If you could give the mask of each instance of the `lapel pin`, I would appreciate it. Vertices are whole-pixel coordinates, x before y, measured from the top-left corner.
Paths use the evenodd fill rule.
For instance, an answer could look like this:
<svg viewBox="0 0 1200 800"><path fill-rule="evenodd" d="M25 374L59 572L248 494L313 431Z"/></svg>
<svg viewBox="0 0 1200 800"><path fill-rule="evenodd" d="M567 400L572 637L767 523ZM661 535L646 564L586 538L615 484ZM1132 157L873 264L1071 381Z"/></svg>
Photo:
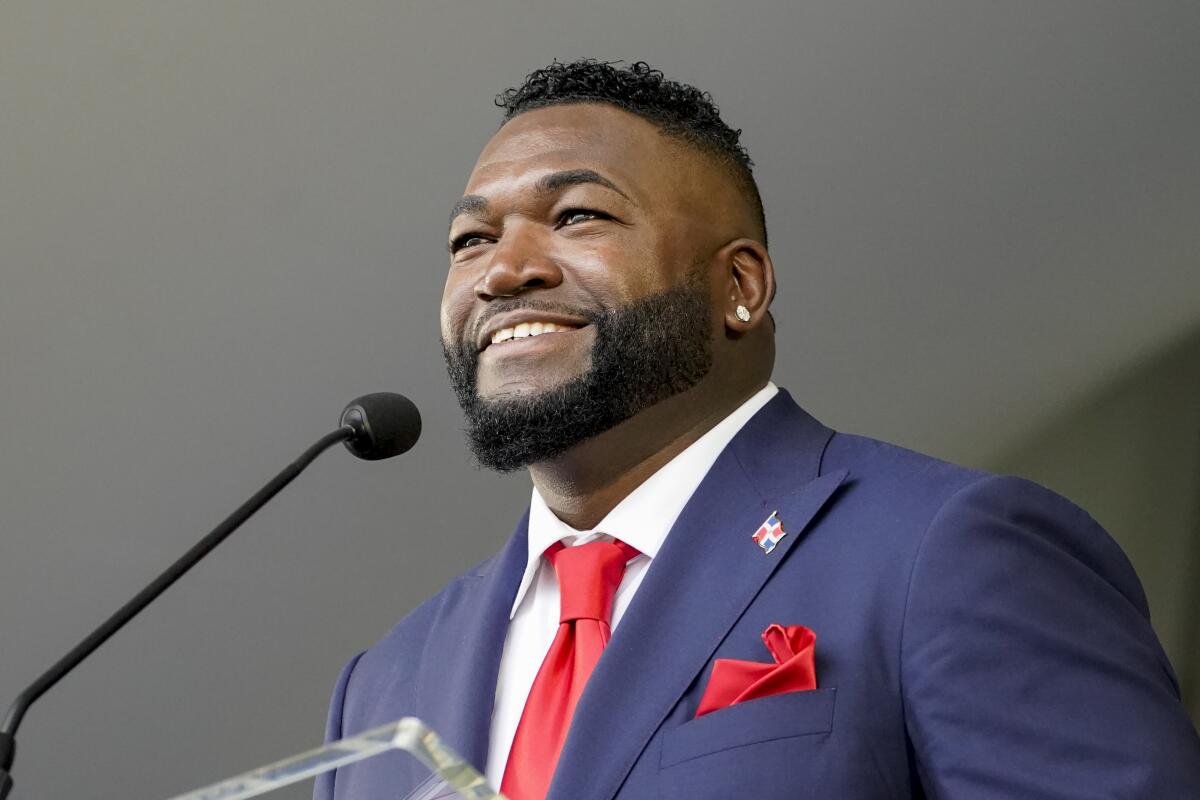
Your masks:
<svg viewBox="0 0 1200 800"><path fill-rule="evenodd" d="M770 554L779 542L786 534L782 527L782 521L777 517L778 511L774 511L767 519L752 535L753 541L758 544L765 554Z"/></svg>

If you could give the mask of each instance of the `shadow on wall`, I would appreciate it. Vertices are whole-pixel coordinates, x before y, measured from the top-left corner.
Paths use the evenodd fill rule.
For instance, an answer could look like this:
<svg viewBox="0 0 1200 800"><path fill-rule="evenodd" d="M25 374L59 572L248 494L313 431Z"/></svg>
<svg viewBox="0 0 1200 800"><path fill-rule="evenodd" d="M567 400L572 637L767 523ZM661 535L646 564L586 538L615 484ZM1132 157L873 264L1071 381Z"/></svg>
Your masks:
<svg viewBox="0 0 1200 800"><path fill-rule="evenodd" d="M1117 540L1132 560L1148 595L1153 624L1180 679L1183 698L1194 720L1200 725L1200 617L1194 613L1200 605L1200 333L1199 328L1167 350L1133 366L1131 371L1074 407L988 465L992 470L1026 476L1058 491L1089 511Z"/></svg>

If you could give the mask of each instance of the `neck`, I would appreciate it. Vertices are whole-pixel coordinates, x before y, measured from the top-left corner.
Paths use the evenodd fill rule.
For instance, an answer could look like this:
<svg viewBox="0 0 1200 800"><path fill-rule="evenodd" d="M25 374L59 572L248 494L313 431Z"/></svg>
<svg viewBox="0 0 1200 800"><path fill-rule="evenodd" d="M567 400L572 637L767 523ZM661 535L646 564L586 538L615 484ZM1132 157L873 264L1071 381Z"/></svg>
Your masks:
<svg viewBox="0 0 1200 800"><path fill-rule="evenodd" d="M756 385L743 386L736 390L720 389L702 383L651 407L609 430L583 442L557 458L531 465L530 474L541 496L559 519L579 531L592 528L637 487L742 404L766 383L765 379Z"/></svg>

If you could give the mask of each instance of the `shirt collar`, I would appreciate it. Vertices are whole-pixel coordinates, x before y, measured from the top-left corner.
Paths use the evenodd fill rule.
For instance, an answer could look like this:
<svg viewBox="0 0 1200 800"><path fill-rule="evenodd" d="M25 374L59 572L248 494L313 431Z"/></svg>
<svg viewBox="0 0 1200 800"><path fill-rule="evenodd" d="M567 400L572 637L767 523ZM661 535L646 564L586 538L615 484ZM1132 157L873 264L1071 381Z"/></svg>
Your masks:
<svg viewBox="0 0 1200 800"><path fill-rule="evenodd" d="M576 530L556 517L535 487L532 492L529 517L527 565L510 613L510 619L515 615L536 575L544 550L559 540L569 545L588 542L606 535L620 539L635 548L646 557L653 559L682 510L719 455L738 432L779 391L775 384L768 382L764 387L641 484L606 515L595 528L585 531Z"/></svg>

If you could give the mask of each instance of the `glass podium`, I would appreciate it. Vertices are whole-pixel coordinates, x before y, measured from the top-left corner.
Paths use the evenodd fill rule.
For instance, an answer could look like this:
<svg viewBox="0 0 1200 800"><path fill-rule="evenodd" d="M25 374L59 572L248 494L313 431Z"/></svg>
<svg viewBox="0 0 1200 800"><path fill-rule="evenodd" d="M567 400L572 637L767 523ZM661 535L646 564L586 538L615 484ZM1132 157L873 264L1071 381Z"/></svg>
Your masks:
<svg viewBox="0 0 1200 800"><path fill-rule="evenodd" d="M238 800L259 796L312 777L383 753L397 750L410 753L431 771L430 776L401 800L506 800L503 796L489 786L481 774L441 740L437 734L417 718L407 717L402 719L259 768L197 790L176 796L169 800Z"/></svg>

